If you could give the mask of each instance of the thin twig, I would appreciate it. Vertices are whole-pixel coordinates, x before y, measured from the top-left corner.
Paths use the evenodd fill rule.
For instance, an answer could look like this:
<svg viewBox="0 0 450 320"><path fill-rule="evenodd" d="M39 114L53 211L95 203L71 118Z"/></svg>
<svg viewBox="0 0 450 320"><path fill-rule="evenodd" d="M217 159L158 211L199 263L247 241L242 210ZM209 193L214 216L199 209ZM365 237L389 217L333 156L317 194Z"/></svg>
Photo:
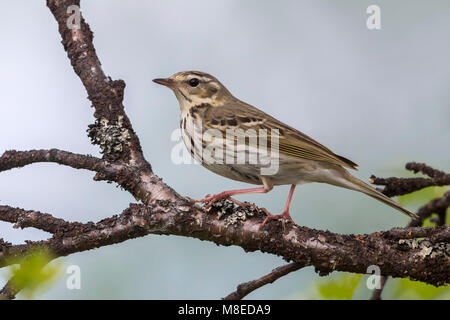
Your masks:
<svg viewBox="0 0 450 320"><path fill-rule="evenodd" d="M246 282L238 285L237 290L227 296L222 300L240 300L255 290L267 284L272 283L278 279L290 273L300 269L307 265L299 263L294 262L283 266L278 267L268 274L261 277L252 281Z"/></svg>
<svg viewBox="0 0 450 320"><path fill-rule="evenodd" d="M442 197L435 199L431 201L427 204L419 209L417 213L420 219L416 221L412 220L408 225L408 227L417 227L422 225L424 220L430 217L434 213L444 215L447 209L450 205L450 191L447 191ZM445 222L445 217L443 219ZM442 224L443 225L446 223Z"/></svg>
<svg viewBox="0 0 450 320"><path fill-rule="evenodd" d="M416 173L421 172L431 177L429 178L423 178L419 177L411 178L399 178L395 177L387 178L379 178L373 175L369 178L372 184L384 186L384 189L380 190L381 192L390 197L408 194L430 186L441 186L450 185L450 175L438 170L432 168L422 163L411 162L406 164L405 168Z"/></svg>
<svg viewBox="0 0 450 320"><path fill-rule="evenodd" d="M18 288L14 283L12 280L9 280L0 291L0 300L11 300L15 299L16 295L21 291L21 288Z"/></svg>
<svg viewBox="0 0 450 320"><path fill-rule="evenodd" d="M378 289L374 289L371 297L370 300L382 300L381 295L384 289L385 285L388 280L388 277L384 276L381 276L380 279L380 288Z"/></svg>

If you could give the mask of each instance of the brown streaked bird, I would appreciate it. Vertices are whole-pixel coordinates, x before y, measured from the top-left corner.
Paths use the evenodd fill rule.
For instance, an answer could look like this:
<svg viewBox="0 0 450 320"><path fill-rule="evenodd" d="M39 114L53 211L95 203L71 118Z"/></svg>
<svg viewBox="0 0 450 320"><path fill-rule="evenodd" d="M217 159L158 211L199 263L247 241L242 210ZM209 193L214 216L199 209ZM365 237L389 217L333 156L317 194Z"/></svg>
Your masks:
<svg viewBox="0 0 450 320"><path fill-rule="evenodd" d="M299 131L281 122L260 110L234 97L223 84L210 74L197 71L183 71L175 74L168 78L159 78L152 81L172 89L179 103L181 111L181 123L182 137L192 156L208 169L219 175L235 180L262 186L255 188L225 191L214 195L208 195L204 199L192 201L203 203L208 202L208 206L221 199L228 199L242 206L249 206L231 197L240 194L267 193L276 185L292 185L282 214L273 215L265 210L267 217L262 224L274 219L282 219L283 225L286 220L294 222L289 213L289 208L296 185L314 182L325 183L361 192L386 204L417 220L417 215L407 210L391 199L352 175L346 168L357 170L358 166L353 162L336 154L326 147ZM226 134L227 130L241 130L248 132L252 129L256 132L271 132L277 130L278 148L264 163L248 161L251 156L263 154L261 145L251 146L250 138L242 140ZM204 142L196 143L194 137L197 134L203 135L212 130L220 133L224 140L217 139L217 144L214 148ZM262 167L267 166L267 160L278 161L278 170L269 174L263 173ZM244 156L245 162L237 162L223 161L226 156L236 157ZM212 161L205 161L197 155L205 152L212 155ZM221 147L218 143L225 143L225 155L211 151ZM271 146L266 146L265 151L276 150ZM215 137L208 140L210 144L216 141ZM240 149L238 144L245 144Z"/></svg>

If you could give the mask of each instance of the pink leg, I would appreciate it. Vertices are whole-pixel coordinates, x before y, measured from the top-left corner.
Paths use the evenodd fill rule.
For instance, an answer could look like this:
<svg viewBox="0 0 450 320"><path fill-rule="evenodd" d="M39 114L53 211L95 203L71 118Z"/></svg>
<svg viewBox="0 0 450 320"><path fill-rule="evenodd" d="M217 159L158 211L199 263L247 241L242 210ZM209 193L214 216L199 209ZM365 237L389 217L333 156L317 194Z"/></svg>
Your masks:
<svg viewBox="0 0 450 320"><path fill-rule="evenodd" d="M261 229L268 221L282 218L283 230L285 225L285 220L288 220L294 224L296 224L295 223L289 213L289 210L291 202L296 185L292 184L290 189L287 201L284 209L282 213L278 215L274 215L270 214L267 210L263 209L263 210L267 215L266 219L265 219L261 225Z"/></svg>
<svg viewBox="0 0 450 320"><path fill-rule="evenodd" d="M197 200L191 200L195 203L203 203L208 202L208 203L205 207L207 208L217 201L224 199L228 199L241 206L245 206L247 205L235 199L231 198L232 196L241 194L262 193L266 193L268 192L273 188L269 186L269 187L263 186L265 187L234 190L225 191L214 195L209 196L209 195L204 198L205 199Z"/></svg>

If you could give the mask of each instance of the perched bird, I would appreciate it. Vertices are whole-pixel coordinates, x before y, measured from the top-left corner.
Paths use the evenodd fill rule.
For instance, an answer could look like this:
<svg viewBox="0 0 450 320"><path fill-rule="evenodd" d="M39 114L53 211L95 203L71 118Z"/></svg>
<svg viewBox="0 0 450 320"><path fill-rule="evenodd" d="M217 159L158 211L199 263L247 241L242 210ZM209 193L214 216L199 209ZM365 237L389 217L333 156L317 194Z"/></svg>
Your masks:
<svg viewBox="0 0 450 320"><path fill-rule="evenodd" d="M261 226L273 219L282 219L283 225L286 220L294 222L289 213L289 208L296 185L314 182L326 183L364 193L416 219L417 215L405 209L391 199L349 173L345 168L358 169L357 164L337 154L308 136L276 119L260 110L234 97L223 84L210 74L197 71L183 71L175 74L168 78L159 78L152 81L172 89L179 103L181 111L181 119L180 123L183 141L191 152L192 156L208 169L219 175L235 180L262 186L263 187L226 191L213 195L209 195L200 200L193 200L194 202L207 203L208 206L221 199L228 199L242 206L250 205L236 200L231 196L253 193L267 193L276 185L292 185L282 214L273 215L266 211L267 217ZM265 134L275 132L276 134L269 137L265 141L274 142L275 146L255 142L252 138L256 138L261 132ZM270 161L277 162L275 171L266 170ZM230 132L245 132L243 140L236 135L226 134ZM209 136L199 140L194 137ZM252 156L260 161L250 161ZM244 159L244 161L224 161L231 160Z"/></svg>

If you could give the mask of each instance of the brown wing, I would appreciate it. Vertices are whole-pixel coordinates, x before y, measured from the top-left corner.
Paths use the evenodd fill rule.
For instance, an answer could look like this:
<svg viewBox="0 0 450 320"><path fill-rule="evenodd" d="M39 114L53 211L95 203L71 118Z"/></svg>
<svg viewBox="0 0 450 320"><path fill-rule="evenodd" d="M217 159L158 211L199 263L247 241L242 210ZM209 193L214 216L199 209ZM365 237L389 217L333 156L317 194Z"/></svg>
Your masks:
<svg viewBox="0 0 450 320"><path fill-rule="evenodd" d="M299 158L328 162L329 163L339 165L357 170L358 165L350 160L336 154L315 140L299 131L279 121L271 116L256 108L241 101L237 100L236 103L230 102L222 106L214 107L206 109L207 117L210 125L221 125L225 124L234 126L235 124L244 130L251 128L257 130L266 129L269 133L271 129L278 129L280 134L279 143L279 151L284 154Z"/></svg>

